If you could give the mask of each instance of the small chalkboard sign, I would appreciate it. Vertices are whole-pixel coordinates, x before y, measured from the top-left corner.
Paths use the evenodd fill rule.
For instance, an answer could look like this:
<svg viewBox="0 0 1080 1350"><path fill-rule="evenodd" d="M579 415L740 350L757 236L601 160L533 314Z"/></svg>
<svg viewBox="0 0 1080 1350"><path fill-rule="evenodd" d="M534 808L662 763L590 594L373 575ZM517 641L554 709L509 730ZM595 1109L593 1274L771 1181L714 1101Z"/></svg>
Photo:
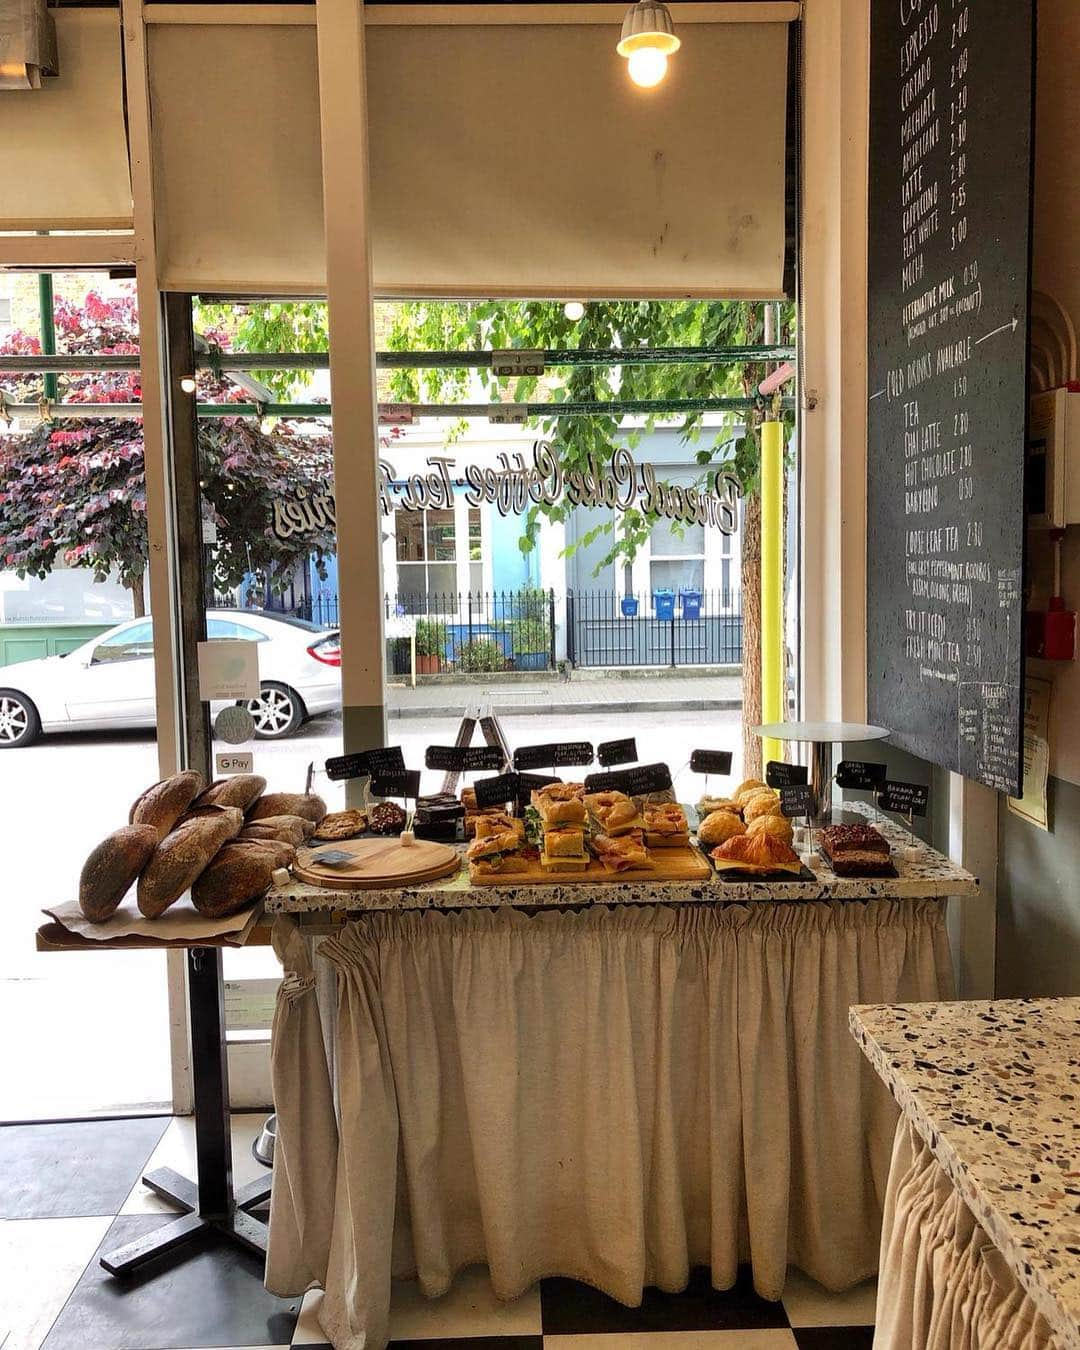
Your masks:
<svg viewBox="0 0 1080 1350"><path fill-rule="evenodd" d="M526 772L517 774L518 782L518 801L520 805L527 806L530 800L531 792L562 781L557 777Z"/></svg>
<svg viewBox="0 0 1080 1350"><path fill-rule="evenodd" d="M329 758L325 762L325 770L328 778L334 781L341 781L366 776L369 772L366 752L354 752L340 756Z"/></svg>
<svg viewBox="0 0 1080 1350"><path fill-rule="evenodd" d="M484 809L505 804L517 800L520 783L519 775L515 773L506 773L494 777L477 780L474 786L478 808Z"/></svg>
<svg viewBox="0 0 1080 1350"><path fill-rule="evenodd" d="M690 767L691 771L704 774L713 774L727 775L731 773L732 760L732 751L697 749L692 752L690 759Z"/></svg>
<svg viewBox="0 0 1080 1350"><path fill-rule="evenodd" d="M484 745L465 747L464 754L463 769L468 772L472 772L481 770L500 769L504 766L506 757L503 750L500 746Z"/></svg>
<svg viewBox="0 0 1080 1350"><path fill-rule="evenodd" d="M587 792L620 791L629 796L642 796L650 793L668 790L673 786L669 766L663 762L599 774L588 775L584 780Z"/></svg>
<svg viewBox="0 0 1080 1350"><path fill-rule="evenodd" d="M809 785L805 783L799 784L788 784L779 786L781 813L787 818L807 817L811 810L811 790Z"/></svg>
<svg viewBox="0 0 1080 1350"><path fill-rule="evenodd" d="M427 746L425 753L425 768L457 772L464 771L466 747L460 746Z"/></svg>
<svg viewBox="0 0 1080 1350"><path fill-rule="evenodd" d="M367 761L368 773L373 777L381 777L387 775L405 772L405 764L402 748L398 745L378 747L365 751Z"/></svg>
<svg viewBox="0 0 1080 1350"><path fill-rule="evenodd" d="M599 763L603 767L634 762L638 759L638 755L635 738L631 737L599 744L596 748L596 756Z"/></svg>
<svg viewBox="0 0 1080 1350"><path fill-rule="evenodd" d="M595 755L592 742L566 742L542 744L518 747L514 752L513 761L515 769L526 770L548 767L573 766L581 766L591 764Z"/></svg>
<svg viewBox="0 0 1080 1350"><path fill-rule="evenodd" d="M766 766L766 784L773 788L806 784L808 780L808 771L805 766L777 761L769 761Z"/></svg>
<svg viewBox="0 0 1080 1350"><path fill-rule="evenodd" d="M926 785L887 780L877 795L877 804L881 810L907 816L916 816L925 817L927 813L929 789Z"/></svg>
<svg viewBox="0 0 1080 1350"><path fill-rule="evenodd" d="M836 785L842 789L863 790L876 790L884 785L887 774L886 764L843 759L838 765L835 774Z"/></svg>
<svg viewBox="0 0 1080 1350"><path fill-rule="evenodd" d="M370 791L373 796L387 798L415 798L420 794L420 770L404 770L399 772L395 772L371 776Z"/></svg>

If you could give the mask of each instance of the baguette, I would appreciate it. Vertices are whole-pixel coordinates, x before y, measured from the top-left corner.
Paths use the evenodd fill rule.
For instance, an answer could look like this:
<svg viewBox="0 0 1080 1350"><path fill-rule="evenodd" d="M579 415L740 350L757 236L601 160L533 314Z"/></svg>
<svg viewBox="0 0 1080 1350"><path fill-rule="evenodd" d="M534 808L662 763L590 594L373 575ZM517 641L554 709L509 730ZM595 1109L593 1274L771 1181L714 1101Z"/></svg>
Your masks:
<svg viewBox="0 0 1080 1350"><path fill-rule="evenodd" d="M238 808L216 808L213 814L196 817L180 825L160 842L138 882L137 899L139 910L148 918L158 917L188 890L224 844L239 833L244 817Z"/></svg>
<svg viewBox="0 0 1080 1350"><path fill-rule="evenodd" d="M322 798L315 794L270 793L262 796L248 813L249 823L274 816L287 815L300 816L318 825L327 814L326 804Z"/></svg>
<svg viewBox="0 0 1080 1350"><path fill-rule="evenodd" d="M225 846L195 881L192 887L192 901L198 912L208 917L221 918L230 916L246 908L264 895L271 885L274 864L267 855L246 845L232 843Z"/></svg>
<svg viewBox="0 0 1080 1350"><path fill-rule="evenodd" d="M278 815L265 818L246 824L241 831L241 837L248 840L267 839L283 840L297 847L306 841L315 830L315 823L299 816L287 815Z"/></svg>
<svg viewBox="0 0 1080 1350"><path fill-rule="evenodd" d="M157 830L151 825L129 825L115 831L93 849L84 863L80 877L79 902L81 911L90 922L97 923L105 921L115 912L131 885L148 863L158 844Z"/></svg>
<svg viewBox="0 0 1080 1350"><path fill-rule="evenodd" d="M157 830L159 840L163 840L173 828L203 789L205 781L197 771L189 770L174 775L146 789L133 803L129 816L129 825L150 825Z"/></svg>
<svg viewBox="0 0 1080 1350"><path fill-rule="evenodd" d="M196 800L195 806L234 806L246 812L252 808L266 789L266 780L262 776L251 774L240 774L228 778L215 780Z"/></svg>

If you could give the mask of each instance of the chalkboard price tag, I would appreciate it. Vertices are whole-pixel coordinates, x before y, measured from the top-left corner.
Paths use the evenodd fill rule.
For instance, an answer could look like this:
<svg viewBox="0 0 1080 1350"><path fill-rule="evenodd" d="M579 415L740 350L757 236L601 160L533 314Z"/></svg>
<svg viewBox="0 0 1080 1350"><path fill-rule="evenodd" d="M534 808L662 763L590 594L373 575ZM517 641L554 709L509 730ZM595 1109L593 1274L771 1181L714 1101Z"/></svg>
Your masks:
<svg viewBox="0 0 1080 1350"><path fill-rule="evenodd" d="M368 767L367 752L354 752L343 756L328 758L325 762L325 770L329 778L333 781L341 781L366 776L369 771Z"/></svg>
<svg viewBox="0 0 1080 1350"><path fill-rule="evenodd" d="M518 770L529 770L547 767L554 767L555 746L551 743L521 746L515 749L513 756L513 767Z"/></svg>
<svg viewBox="0 0 1080 1350"><path fill-rule="evenodd" d="M836 785L843 789L874 790L883 786L886 780L887 770L884 764L851 760L843 760L837 766L835 776Z"/></svg>
<svg viewBox="0 0 1080 1350"><path fill-rule="evenodd" d="M388 798L417 798L420 790L420 770L404 770L399 772L388 773L372 777L370 789L373 796Z"/></svg>
<svg viewBox="0 0 1080 1350"><path fill-rule="evenodd" d="M770 761L766 766L766 783L773 788L781 788L786 786L805 785L808 780L808 771L805 766L775 761Z"/></svg>
<svg viewBox="0 0 1080 1350"><path fill-rule="evenodd" d="M478 807L482 809L503 805L517 800L520 782L518 773L506 773L494 777L477 780L474 787Z"/></svg>
<svg viewBox="0 0 1080 1350"><path fill-rule="evenodd" d="M497 770L503 768L505 761L505 755L501 747L488 745L465 747L464 752L464 760L463 767L465 771L473 772L480 770Z"/></svg>
<svg viewBox="0 0 1080 1350"><path fill-rule="evenodd" d="M425 767L431 769L460 772L464 770L466 747L458 746L427 746L425 753Z"/></svg>
<svg viewBox="0 0 1080 1350"><path fill-rule="evenodd" d="M779 787L781 813L787 818L805 817L809 815L811 808L811 789L807 783L797 784L784 784Z"/></svg>
<svg viewBox="0 0 1080 1350"><path fill-rule="evenodd" d="M567 743L556 743L554 747L555 757L552 762L556 767L583 766L591 764L594 758L594 748L591 742L569 742Z"/></svg>
<svg viewBox="0 0 1080 1350"><path fill-rule="evenodd" d="M373 777L380 777L405 772L405 764L402 750L399 745L369 749L366 753L368 772Z"/></svg>
<svg viewBox="0 0 1080 1350"><path fill-rule="evenodd" d="M596 756L600 766L607 767L614 765L635 762L638 758L635 738L626 738L599 744L596 748Z"/></svg>
<svg viewBox="0 0 1080 1350"><path fill-rule="evenodd" d="M731 773L732 760L732 752L717 750L698 749L693 751L690 758L690 770L697 773L727 775Z"/></svg>
<svg viewBox="0 0 1080 1350"><path fill-rule="evenodd" d="M518 802L521 807L529 806L532 791L553 784L561 782L560 778L547 775L524 772L517 775L518 779Z"/></svg>
<svg viewBox="0 0 1080 1350"><path fill-rule="evenodd" d="M925 817L927 813L929 789L926 785L887 780L877 795L877 804L881 810L898 814Z"/></svg>
<svg viewBox="0 0 1080 1350"><path fill-rule="evenodd" d="M606 773L589 775L584 779L587 792L620 791L629 796L641 796L670 789L672 782L669 766L664 763L654 763Z"/></svg>

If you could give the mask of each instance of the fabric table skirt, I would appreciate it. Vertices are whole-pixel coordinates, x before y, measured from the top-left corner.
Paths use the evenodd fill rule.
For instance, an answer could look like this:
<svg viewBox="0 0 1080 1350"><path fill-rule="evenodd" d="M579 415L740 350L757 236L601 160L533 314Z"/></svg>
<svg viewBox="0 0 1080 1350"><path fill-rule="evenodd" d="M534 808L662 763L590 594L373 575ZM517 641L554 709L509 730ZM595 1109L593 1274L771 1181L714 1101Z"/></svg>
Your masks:
<svg viewBox="0 0 1080 1350"><path fill-rule="evenodd" d="M486 1263L496 1295L511 1300L543 1276L568 1275L635 1306L646 1284L679 1291L694 1265L707 1265L717 1289L733 1285L739 1263L749 1261L759 1294L779 1298L790 1262L833 1291L874 1274L896 1108L847 1031L850 1004L950 998L951 970L942 901L876 901L712 906L626 906L526 915L510 910L371 914L319 948L337 972L337 1115L333 1106L310 964L292 920L281 920L274 940L286 970L274 1025L273 1056L278 1135L267 1271L269 1289L290 1296L316 1283L324 1288L322 1327L339 1350L366 1350L386 1344L391 1276L416 1276L425 1295L439 1296L466 1264Z"/></svg>
<svg viewBox="0 0 1080 1350"><path fill-rule="evenodd" d="M901 1119L897 1127L883 1223L874 1350L1056 1350L1056 1341L1049 1326L966 1205L922 1138L907 1120Z"/></svg>

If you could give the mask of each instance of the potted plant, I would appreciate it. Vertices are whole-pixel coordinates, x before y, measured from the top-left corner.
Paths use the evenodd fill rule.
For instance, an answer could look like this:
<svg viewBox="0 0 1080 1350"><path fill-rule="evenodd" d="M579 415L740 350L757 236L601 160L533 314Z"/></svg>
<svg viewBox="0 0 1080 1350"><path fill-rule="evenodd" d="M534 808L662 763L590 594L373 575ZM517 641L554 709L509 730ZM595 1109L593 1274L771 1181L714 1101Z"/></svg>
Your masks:
<svg viewBox="0 0 1080 1350"><path fill-rule="evenodd" d="M436 674L444 669L448 635L447 625L443 622L421 618L417 620L415 634L417 674Z"/></svg>
<svg viewBox="0 0 1080 1350"><path fill-rule="evenodd" d="M505 668L506 660L501 643L494 638L477 638L462 645L458 651L456 664L459 671L471 673L491 673L501 671Z"/></svg>
<svg viewBox="0 0 1080 1350"><path fill-rule="evenodd" d="M518 593L515 606L516 614L507 625L509 631L514 668L520 670L546 670L550 660L551 632L549 617L549 597L542 589L530 588Z"/></svg>

